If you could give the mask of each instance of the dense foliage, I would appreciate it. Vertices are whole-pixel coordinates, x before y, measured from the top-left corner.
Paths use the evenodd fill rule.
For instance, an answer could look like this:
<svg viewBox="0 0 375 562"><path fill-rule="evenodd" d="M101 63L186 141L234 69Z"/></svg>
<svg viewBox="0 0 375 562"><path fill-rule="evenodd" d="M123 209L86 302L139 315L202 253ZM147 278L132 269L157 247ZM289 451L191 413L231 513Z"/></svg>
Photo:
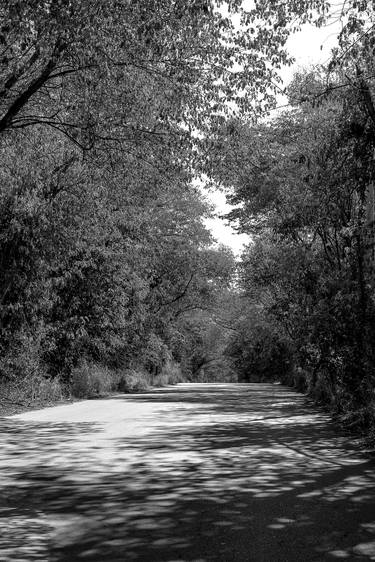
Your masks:
<svg viewBox="0 0 375 562"><path fill-rule="evenodd" d="M11 134L3 140L3 158L0 237L2 314L1 319L2 378L23 377L32 367L69 382L72 369L84 360L102 363L115 369L136 367L157 374L166 364L178 359L182 352L185 317L197 310L206 310L214 305L217 293L230 282L234 259L227 250L213 247L211 238L202 221L209 213L208 206L183 172L171 164L168 177L162 177L151 168L140 167L139 162L123 155L109 167L99 158L83 159L67 140L36 128L19 138Z"/></svg>
<svg viewBox="0 0 375 562"><path fill-rule="evenodd" d="M143 370L154 377L180 363L186 376L194 375L194 341L204 341L206 326L199 315L211 313L221 291L229 285L233 270L233 255L224 248L215 247L203 221L210 215L209 207L193 183L193 174L203 167L202 149L209 130L218 119L223 119L228 100L235 104L241 82L250 84L242 89L241 98L251 99L254 89L265 92L272 73L263 78L260 66L265 55L261 39L252 45L255 57L247 62L242 52L253 40L248 29L241 38L230 19L213 3L98 1L29 2L8 0L0 6L0 133L1 163L0 218L1 380L9 382L50 376L69 385L80 365L99 364L114 370L126 371ZM231 11L240 12L239 2L230 2ZM243 69L231 74L235 65Z"/></svg>
<svg viewBox="0 0 375 562"><path fill-rule="evenodd" d="M5 0L0 7L0 137L1 161L0 218L1 381L14 381L48 377L70 384L82 364L82 378L88 376L90 363L117 370L141 369L155 376L178 361L187 376L201 376L203 365L213 364L213 348L223 348L225 337L215 320L215 307L230 284L233 271L233 255L224 248L214 247L203 220L211 212L193 182L194 176L211 171L210 139L231 113L253 118L269 107L278 88L276 68L289 59L284 48L287 33L283 26L264 25L263 7L245 9L239 0L185 2L108 0L46 1ZM283 15L289 22L296 13L303 17L304 5ZM211 341L213 346L207 357L203 347Z"/></svg>
<svg viewBox="0 0 375 562"><path fill-rule="evenodd" d="M247 314L238 322L238 331L227 350L239 369L243 380L279 380L295 384L331 406L339 413L356 423L368 424L373 415L375 358L374 349L375 332L373 202L373 161L375 122L373 118L373 80L367 60L364 56L356 61L363 66L363 72L356 71L352 86L344 88L350 71L341 69L327 75L325 71L297 75L289 90L291 108L268 123L249 128L240 122L233 122L226 126L226 155L219 172L221 180L228 183L231 177L234 188L230 200L236 207L229 216L241 231L250 233L254 238L242 256L240 282L243 298L248 299ZM327 91L328 78L332 84Z"/></svg>
<svg viewBox="0 0 375 562"><path fill-rule="evenodd" d="M338 47L326 68L298 74L288 90L290 107L285 113L258 121L275 105L275 97L282 88L278 73L282 65L292 62L285 48L287 37L307 21L324 26L333 12L324 0L275 1L207 0L175 1L123 0L4 0L0 7L0 369L1 382L26 381L26 388L42 381L58 381L82 389L86 380L95 388L112 373L119 373L118 386L128 387L120 373L142 371L155 378L168 371L204 381L221 373L227 380L238 374L242 380L280 380L297 383L342 412L361 405L363 418L369 414L374 388L374 307L371 214L375 115L373 54L375 41L372 2L349 1L336 8L342 24ZM240 231L250 234L253 240L244 253L236 278L232 252L215 244L204 224L211 210L197 186L197 180L228 186L233 210L228 217Z"/></svg>

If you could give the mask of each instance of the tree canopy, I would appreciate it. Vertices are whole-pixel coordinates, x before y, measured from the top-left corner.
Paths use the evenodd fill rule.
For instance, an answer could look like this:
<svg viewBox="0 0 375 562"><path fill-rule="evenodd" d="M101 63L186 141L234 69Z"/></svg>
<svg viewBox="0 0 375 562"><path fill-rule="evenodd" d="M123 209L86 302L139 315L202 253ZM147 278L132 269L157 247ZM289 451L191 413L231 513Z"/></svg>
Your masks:
<svg viewBox="0 0 375 562"><path fill-rule="evenodd" d="M374 9L372 2L351 0L331 8L324 0L266 1L176 0L106 0L4 0L0 7L0 261L0 352L2 381L55 380L72 388L74 377L95 379L97 366L130 376L137 368L153 379L168 371L204 380L219 373L228 379L237 372L244 380L269 378L298 383L343 411L348 404L370 404L372 393L374 310L372 287L371 236L368 227L368 195L373 176L375 109L373 98ZM293 62L286 49L287 38L306 23L323 26L336 18L342 22L337 48L326 67L299 72L286 91L280 77L282 67ZM216 244L204 222L213 212L195 181L199 175L201 183L227 188L233 209L226 218L240 231L253 237L237 268L231 250ZM280 93L288 94L288 111L269 117Z"/></svg>

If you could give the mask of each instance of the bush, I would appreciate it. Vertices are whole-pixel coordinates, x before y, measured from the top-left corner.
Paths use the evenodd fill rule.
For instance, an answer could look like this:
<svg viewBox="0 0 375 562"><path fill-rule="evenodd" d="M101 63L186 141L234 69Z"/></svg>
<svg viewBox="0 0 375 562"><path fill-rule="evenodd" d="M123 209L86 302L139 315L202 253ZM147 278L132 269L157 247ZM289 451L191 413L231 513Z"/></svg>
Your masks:
<svg viewBox="0 0 375 562"><path fill-rule="evenodd" d="M162 369L161 373L153 378L153 386L162 387L164 386L177 384L184 381L183 375L182 375L180 367L178 364L172 361L168 361Z"/></svg>
<svg viewBox="0 0 375 562"><path fill-rule="evenodd" d="M62 400L65 396L64 390L59 380L55 378L53 379L43 377L42 379L34 383L34 400L41 402L54 402Z"/></svg>
<svg viewBox="0 0 375 562"><path fill-rule="evenodd" d="M81 365L72 370L71 379L71 392L74 397L81 398L89 398L106 394L118 389L118 378L114 372L112 372L107 368L99 365L83 362Z"/></svg>
<svg viewBox="0 0 375 562"><path fill-rule="evenodd" d="M290 379L293 368L293 353L289 343L284 337L279 334L275 326L265 321L251 322L245 322L231 339L225 351L226 356L230 359L235 370L238 374L238 380L241 382L268 382L279 381L285 384Z"/></svg>
<svg viewBox="0 0 375 562"><path fill-rule="evenodd" d="M169 385L176 384L184 381L179 365L171 361L167 361L159 375L153 376L146 372L133 369L129 369L123 372L121 375L116 388L121 392L130 393L140 392L148 390L151 386L156 387L163 387Z"/></svg>
<svg viewBox="0 0 375 562"><path fill-rule="evenodd" d="M5 349L0 348L1 355L0 358L0 379L3 381L22 381L27 378L29 379L39 375L42 377L44 370L40 360L40 331L36 329L34 334L25 331L21 331L12 337L11 343L7 345Z"/></svg>
<svg viewBox="0 0 375 562"><path fill-rule="evenodd" d="M23 405L27 406L33 404L42 404L54 402L62 400L66 394L59 380L46 378L40 374L36 375L5 381L0 386L0 393L1 399L4 403Z"/></svg>
<svg viewBox="0 0 375 562"><path fill-rule="evenodd" d="M59 378L53 378L48 377L43 364L40 360L40 333L37 329L34 334L27 333L22 331L13 338L13 344L6 352L2 353L0 364L0 396L4 402L22 405L40 404L54 402L64 399L65 392Z"/></svg>
<svg viewBox="0 0 375 562"><path fill-rule="evenodd" d="M282 383L292 387L296 389L297 391L302 392L309 392L309 387L311 376L307 371L298 366L297 366L283 377Z"/></svg>
<svg viewBox="0 0 375 562"><path fill-rule="evenodd" d="M144 372L133 369L129 369L122 373L119 381L118 382L117 388L120 392L129 393L140 392L144 391L148 389L150 385L150 375Z"/></svg>

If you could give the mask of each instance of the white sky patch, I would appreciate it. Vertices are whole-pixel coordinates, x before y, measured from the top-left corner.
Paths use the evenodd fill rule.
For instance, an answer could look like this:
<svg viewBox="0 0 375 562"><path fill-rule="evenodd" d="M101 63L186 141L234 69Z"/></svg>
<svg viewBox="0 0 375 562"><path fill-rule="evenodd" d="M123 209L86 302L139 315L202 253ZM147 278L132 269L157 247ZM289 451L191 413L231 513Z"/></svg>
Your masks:
<svg viewBox="0 0 375 562"><path fill-rule="evenodd" d="M217 242L225 245L231 248L235 255L239 257L244 247L249 241L249 236L243 234L239 234L223 219L218 218L206 219L205 223L212 233ZM219 191L213 192L205 193L206 198L215 205L217 215L223 215L231 211L233 207L228 204L227 205L225 193Z"/></svg>

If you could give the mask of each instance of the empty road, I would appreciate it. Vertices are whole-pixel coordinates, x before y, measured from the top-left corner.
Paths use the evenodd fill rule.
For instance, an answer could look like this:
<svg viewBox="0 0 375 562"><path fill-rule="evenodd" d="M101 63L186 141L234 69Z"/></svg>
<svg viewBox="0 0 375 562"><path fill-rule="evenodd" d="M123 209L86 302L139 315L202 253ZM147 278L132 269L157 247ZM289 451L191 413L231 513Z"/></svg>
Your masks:
<svg viewBox="0 0 375 562"><path fill-rule="evenodd" d="M335 430L326 415L306 405L302 396L282 386L268 384L181 384L176 387L135 395L122 395L108 399L85 401L0 419L0 560L7 562L54 561L235 562L294 562L348 560L375 560L375 464L359 451L354 441Z"/></svg>

